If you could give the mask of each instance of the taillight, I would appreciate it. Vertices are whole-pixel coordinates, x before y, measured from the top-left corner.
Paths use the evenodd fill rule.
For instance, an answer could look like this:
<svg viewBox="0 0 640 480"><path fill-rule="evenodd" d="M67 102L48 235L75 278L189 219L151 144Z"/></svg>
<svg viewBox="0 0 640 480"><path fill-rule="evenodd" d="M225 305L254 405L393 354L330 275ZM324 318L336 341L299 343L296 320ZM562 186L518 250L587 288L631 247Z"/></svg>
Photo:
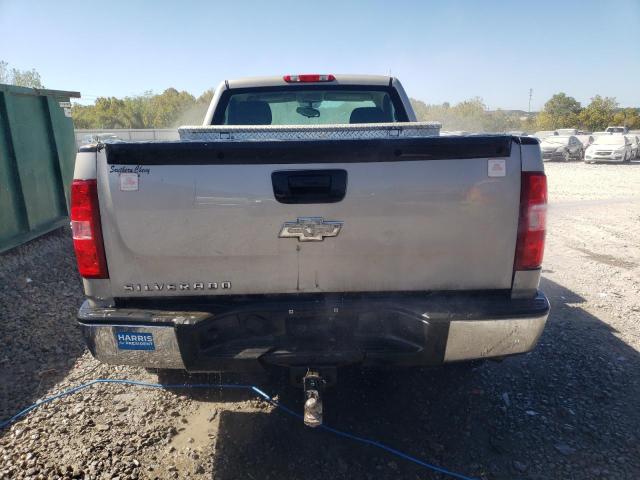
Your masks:
<svg viewBox="0 0 640 480"><path fill-rule="evenodd" d="M320 82L325 82L334 81L336 77L332 74L302 74L298 75L285 75L283 78L285 82L292 83Z"/></svg>
<svg viewBox="0 0 640 480"><path fill-rule="evenodd" d="M71 191L71 225L75 252L80 276L87 278L108 278L108 274L102 236L97 191L97 184L95 179L87 180L73 180Z"/></svg>
<svg viewBox="0 0 640 480"><path fill-rule="evenodd" d="M520 213L514 266L514 270L528 270L540 268L543 259L546 227L547 193L547 180L545 174L540 172L522 172L521 183Z"/></svg>

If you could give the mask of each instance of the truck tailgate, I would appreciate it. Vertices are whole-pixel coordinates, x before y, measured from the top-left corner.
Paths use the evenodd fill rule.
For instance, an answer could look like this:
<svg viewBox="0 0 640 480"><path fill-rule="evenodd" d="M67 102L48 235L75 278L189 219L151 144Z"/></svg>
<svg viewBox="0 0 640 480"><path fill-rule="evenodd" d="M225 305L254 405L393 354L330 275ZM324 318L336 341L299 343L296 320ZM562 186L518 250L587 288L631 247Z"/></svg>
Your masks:
<svg viewBox="0 0 640 480"><path fill-rule="evenodd" d="M99 196L105 247L113 297L327 292L510 289L518 224L521 167L519 145L509 136L481 136L325 141L128 143L107 145L97 156ZM273 185L282 177L291 190L276 198ZM343 176L346 181L342 199L329 192ZM310 239L317 234L324 240Z"/></svg>

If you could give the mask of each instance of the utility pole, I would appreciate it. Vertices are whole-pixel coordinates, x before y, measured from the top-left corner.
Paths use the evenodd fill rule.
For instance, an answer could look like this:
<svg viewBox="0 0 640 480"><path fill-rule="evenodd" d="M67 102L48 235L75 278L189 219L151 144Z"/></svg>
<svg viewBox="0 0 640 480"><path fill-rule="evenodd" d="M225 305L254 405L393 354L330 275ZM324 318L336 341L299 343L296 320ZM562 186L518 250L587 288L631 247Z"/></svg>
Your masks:
<svg viewBox="0 0 640 480"><path fill-rule="evenodd" d="M531 102L533 90L531 87L529 90L529 103L528 112L530 116L531 110Z"/></svg>

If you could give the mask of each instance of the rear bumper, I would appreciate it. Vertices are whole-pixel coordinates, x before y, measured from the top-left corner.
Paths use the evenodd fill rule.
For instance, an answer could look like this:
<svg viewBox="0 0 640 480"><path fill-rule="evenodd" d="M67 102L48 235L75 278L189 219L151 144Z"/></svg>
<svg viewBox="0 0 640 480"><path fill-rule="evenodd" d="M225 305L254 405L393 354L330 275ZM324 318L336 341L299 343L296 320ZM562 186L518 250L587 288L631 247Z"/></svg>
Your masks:
<svg viewBox="0 0 640 480"><path fill-rule="evenodd" d="M614 155L616 154L606 155L589 154L584 157L585 161L590 162L601 162L620 163L624 163L624 155L622 154Z"/></svg>
<svg viewBox="0 0 640 480"><path fill-rule="evenodd" d="M504 356L527 352L534 348L544 328L549 311L549 302L539 291L533 299L511 299L508 294L381 294L270 296L235 298L224 303L200 303L194 301L182 306L156 303L153 310L142 304L129 304L114 308L92 308L87 301L81 307L78 318L89 349L98 360L113 364L198 371L244 371L259 370L268 365L291 366L339 366L353 364L369 366L395 365L402 366L435 365L455 361Z"/></svg>
<svg viewBox="0 0 640 480"><path fill-rule="evenodd" d="M543 161L547 161L564 160L564 155L561 153L555 153L557 152L549 153L544 153L543 151Z"/></svg>

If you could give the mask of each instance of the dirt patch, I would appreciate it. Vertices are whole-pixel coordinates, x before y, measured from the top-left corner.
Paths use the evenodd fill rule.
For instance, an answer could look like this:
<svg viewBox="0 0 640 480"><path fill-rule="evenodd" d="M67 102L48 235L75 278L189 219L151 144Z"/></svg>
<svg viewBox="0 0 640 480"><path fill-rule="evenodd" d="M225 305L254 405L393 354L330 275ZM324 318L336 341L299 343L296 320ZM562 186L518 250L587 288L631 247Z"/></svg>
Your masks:
<svg viewBox="0 0 640 480"><path fill-rule="evenodd" d="M621 259L612 255L594 252L585 248L575 247L570 247L575 250L584 253L590 259L603 264L626 269L630 270L638 266L633 262Z"/></svg>

